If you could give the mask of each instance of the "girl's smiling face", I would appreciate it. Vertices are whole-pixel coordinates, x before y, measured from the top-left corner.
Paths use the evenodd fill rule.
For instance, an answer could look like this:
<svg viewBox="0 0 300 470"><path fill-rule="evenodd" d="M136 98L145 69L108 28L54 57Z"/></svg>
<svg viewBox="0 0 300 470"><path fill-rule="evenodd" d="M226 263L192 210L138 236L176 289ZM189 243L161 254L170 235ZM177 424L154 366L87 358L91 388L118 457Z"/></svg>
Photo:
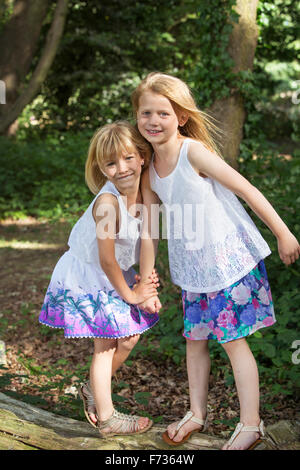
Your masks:
<svg viewBox="0 0 300 470"><path fill-rule="evenodd" d="M164 143L169 140L172 135L177 135L178 126L181 125L171 103L165 96L149 91L144 91L140 97L139 102L139 107L137 113L137 122L138 128L143 137L147 139L152 145Z"/></svg>
<svg viewBox="0 0 300 470"><path fill-rule="evenodd" d="M135 151L124 152L119 155L114 155L107 159L103 165L102 170L108 180L112 182L121 193L136 189L139 184L142 168L144 161L140 156L136 149Z"/></svg>

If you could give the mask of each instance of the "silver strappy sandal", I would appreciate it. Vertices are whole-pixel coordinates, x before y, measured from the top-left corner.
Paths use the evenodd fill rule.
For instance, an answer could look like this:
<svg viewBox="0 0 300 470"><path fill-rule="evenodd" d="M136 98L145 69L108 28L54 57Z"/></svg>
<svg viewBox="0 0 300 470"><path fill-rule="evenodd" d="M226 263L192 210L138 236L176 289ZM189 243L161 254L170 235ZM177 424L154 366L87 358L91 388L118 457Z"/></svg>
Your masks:
<svg viewBox="0 0 300 470"><path fill-rule="evenodd" d="M97 423L93 422L90 417L89 410L89 409L93 406L95 410L95 414L98 420L95 403L90 384L89 382L86 382L81 384L78 390L79 395L83 402L84 410L85 415L89 423L95 428L97 428Z"/></svg>
<svg viewBox="0 0 300 470"><path fill-rule="evenodd" d="M153 421L149 419L149 424L144 428L140 429L138 421L141 417L133 415L128 415L121 413L114 409L113 413L110 418L104 421L98 421L98 427L101 438L105 438L117 435L125 435L138 434L143 433L149 430L153 426ZM108 432L100 432L104 429L109 427L111 430Z"/></svg>

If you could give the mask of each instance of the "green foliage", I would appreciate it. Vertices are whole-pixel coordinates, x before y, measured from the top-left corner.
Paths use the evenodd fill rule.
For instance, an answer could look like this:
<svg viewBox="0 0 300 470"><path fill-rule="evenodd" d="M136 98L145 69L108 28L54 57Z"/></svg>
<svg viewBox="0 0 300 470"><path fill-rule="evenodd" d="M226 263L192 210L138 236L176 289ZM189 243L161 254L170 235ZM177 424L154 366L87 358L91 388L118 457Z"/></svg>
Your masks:
<svg viewBox="0 0 300 470"><path fill-rule="evenodd" d="M243 94L248 115L245 130L245 138L243 145L249 147L253 152L267 150L270 146L270 140L280 148L285 149L289 138L295 143L299 142L300 134L299 124L300 118L300 107L293 103L293 94L300 88L298 83L300 68L297 60L300 48L299 35L300 7L298 3L292 0L288 1L276 0L271 2L265 1L258 2L257 19L259 34L254 63L253 72L247 72L243 74L244 80L239 82L239 88Z"/></svg>
<svg viewBox="0 0 300 470"><path fill-rule="evenodd" d="M258 3L258 24L260 28L260 32L257 49L257 56L260 60L264 59L268 62L275 60L282 62L291 62L296 59L297 53L299 50L299 28L300 12L299 3L294 0L273 0L271 1L265 0Z"/></svg>
<svg viewBox="0 0 300 470"><path fill-rule="evenodd" d="M58 218L70 214L78 213L86 208L92 196L84 182L84 168L90 136L82 134L62 136L64 135L49 136L45 139L32 139L28 141L12 141L0 136L0 145L2 150L0 154L0 166L6 170L0 173L0 211L1 217L20 217L28 215L33 215L39 217Z"/></svg>
<svg viewBox="0 0 300 470"><path fill-rule="evenodd" d="M10 18L12 14L13 10L13 1L11 0L3 0L0 4L0 33L1 33L5 25Z"/></svg>
<svg viewBox="0 0 300 470"><path fill-rule="evenodd" d="M198 36L196 40L197 45L200 51L200 59L186 77L194 90L199 106L205 108L211 106L216 99L221 99L230 95L231 89L236 87L238 77L231 71L234 64L227 50L229 41L229 37L235 22L238 22L239 16L234 10L235 0L230 0L225 2L222 0L213 0L209 2L198 2L197 14Z"/></svg>
<svg viewBox="0 0 300 470"><path fill-rule="evenodd" d="M300 272L298 262L290 266L285 266L280 259L277 250L277 243L275 237L255 215L251 213L253 219L271 248L273 254L265 260L274 303L277 322L274 327L267 328L249 338L249 343L259 362L261 371L262 383L278 385L276 387L272 386L272 393L277 394L280 387L280 392L292 396L296 388L300 386L300 374L299 365L292 363L292 341L299 339L299 319L300 309L299 305L300 295L299 290ZM300 218L300 198L298 193L297 184L300 174L300 152L295 151L293 157L289 161L275 152L268 152L255 160L249 159L241 163L240 171L248 177L255 186L259 188L271 203L293 233L299 238Z"/></svg>
<svg viewBox="0 0 300 470"><path fill-rule="evenodd" d="M299 65L295 62L300 51L297 36L299 21L299 5L292 0L259 1L257 16L259 35L253 71L246 71L234 76L231 69L232 63L227 51L228 39L233 25L238 19L233 0L190 0L183 2L172 0L137 1L131 0L124 2L112 0L82 2L72 0L70 6L65 32L53 66L38 97L22 114L19 131L16 140L0 138L0 217L19 217L31 215L53 219L63 217L73 222L89 203L92 197L84 182L84 165L90 138L98 126L119 118L131 118L130 93L147 71L158 70L177 75L190 83L200 108L208 108L214 100L228 96L234 88L240 91L244 99L247 115L241 147L240 170L270 201L291 230L298 236L300 224L299 197L297 190L300 175L300 151L294 149L300 138L300 107L292 102L292 95L299 87ZM294 387L300 385L300 366L292 363L292 342L299 337L299 269L297 264L286 268L278 257L275 237L252 212L252 216L274 253L265 260L275 305L276 325L259 331L249 338L249 343L258 361L262 386L266 385L271 395L281 394L292 395ZM172 359L175 365L183 364L185 356L185 342L182 336L182 310L180 290L170 282L166 241L161 241L157 263L162 285L160 296L164 309L157 326L145 333L131 355L144 354L156 360ZM211 351L213 374L223 374L227 385L231 386L233 380L226 355L219 345L211 343ZM44 374L34 363L21 358L22 364L33 374ZM49 341L58 341L56 331L42 326L41 331ZM58 365L52 370L48 369L49 379L56 375L63 364ZM68 397L70 410L80 405ZM71 375L56 386L70 385ZM88 367L84 370L75 371L78 377L85 377ZM136 399L146 402L148 397L138 395ZM279 153L292 155L291 159L286 159ZM4 315L0 321L5 328L6 320ZM2 14L0 28L5 20ZM7 374L2 380L9 380Z"/></svg>
<svg viewBox="0 0 300 470"><path fill-rule="evenodd" d="M131 119L130 94L141 78L150 71L157 70L177 75L190 85L201 108L206 109L216 100L227 96L238 89L244 97L248 115L245 131L246 138L251 135L253 142L252 150L265 145L266 141L275 140L279 143L289 137L295 142L299 142L299 107L292 104L291 96L299 87L299 67L297 60L299 53L298 27L300 16L299 5L293 0L259 1L257 11L259 34L253 70L234 74L232 70L232 61L227 50L230 32L240 16L234 11L235 0L191 0L184 2L165 0L141 1L129 0L125 3L118 0L80 2L72 0L70 4L65 31L54 63L42 87L40 95L23 112L20 124L26 136L48 132L54 129L61 131L89 129L92 133L98 126L119 118Z"/></svg>
<svg viewBox="0 0 300 470"><path fill-rule="evenodd" d="M70 5L63 38L54 63L41 90L41 94L25 112L25 122L32 113L42 124L59 130L88 128L94 131L96 127L117 118L131 118L130 94L143 75L152 70L161 70L165 72L182 74L199 61L199 52L193 40L198 36L198 25L196 21L198 1L177 2L173 0L155 0L151 2L131 0L124 1L112 0L81 2L73 0Z"/></svg>

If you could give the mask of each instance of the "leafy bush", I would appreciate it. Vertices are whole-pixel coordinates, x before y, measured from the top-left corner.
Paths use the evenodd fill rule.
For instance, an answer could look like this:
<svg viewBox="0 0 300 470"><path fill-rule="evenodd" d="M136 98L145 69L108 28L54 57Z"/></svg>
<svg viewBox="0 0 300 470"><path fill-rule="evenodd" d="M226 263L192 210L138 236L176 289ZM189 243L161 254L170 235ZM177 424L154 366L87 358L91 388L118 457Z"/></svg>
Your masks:
<svg viewBox="0 0 300 470"><path fill-rule="evenodd" d="M285 266L280 259L277 250L277 240L260 219L251 213L253 219L272 250L272 254L265 261L273 297L277 322L275 326L261 330L249 338L249 343L261 366L262 380L272 385L273 394L277 394L279 386L281 393L293 395L295 388L300 388L300 374L299 365L292 363L292 345L295 340L300 339L299 327L300 299L299 287L300 279L299 261L291 266ZM272 204L286 224L299 240L300 218L299 204L300 200L297 184L300 177L300 151L295 151L292 157L284 157L275 152L266 152L256 159L248 158L241 162L240 171L248 177L254 185L258 187Z"/></svg>
<svg viewBox="0 0 300 470"><path fill-rule="evenodd" d="M84 210L89 202L92 196L84 182L84 168L90 136L81 134L75 135L62 136L57 135L48 135L46 139L32 139L28 141L17 140L15 141L0 137L1 152L0 157L0 164L3 170L0 175L0 216L18 218L29 215L51 218L66 217Z"/></svg>

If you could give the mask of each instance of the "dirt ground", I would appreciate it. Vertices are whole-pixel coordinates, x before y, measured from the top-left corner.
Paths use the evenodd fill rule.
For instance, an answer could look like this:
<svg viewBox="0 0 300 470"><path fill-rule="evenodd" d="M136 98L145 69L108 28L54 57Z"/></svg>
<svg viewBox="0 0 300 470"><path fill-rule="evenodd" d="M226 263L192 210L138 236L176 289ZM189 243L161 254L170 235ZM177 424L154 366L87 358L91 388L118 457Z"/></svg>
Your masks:
<svg viewBox="0 0 300 470"><path fill-rule="evenodd" d="M39 313L53 268L61 255L67 248L66 243L70 226L64 222L48 223L29 218L22 221L3 221L0 225L0 337L6 343L7 368L0 370L0 390L25 401L30 397L31 402L45 409L80 419L84 419L80 401L76 394L76 385L87 376L89 362L94 348L91 339L64 339L62 331L41 326L38 322ZM139 413L149 415L157 421L165 424L180 419L189 408L188 386L185 365L177 366L170 360L162 362L137 354L134 358L126 362L118 372L113 381L113 389L118 405L124 406L135 414ZM209 433L225 435L235 426L239 416L238 400L234 385L225 385L223 378L211 376L208 407L209 415ZM267 425L272 424L280 419L294 419L298 405L290 398L279 396L262 409L262 417ZM263 403L265 392L262 388L261 393Z"/></svg>

